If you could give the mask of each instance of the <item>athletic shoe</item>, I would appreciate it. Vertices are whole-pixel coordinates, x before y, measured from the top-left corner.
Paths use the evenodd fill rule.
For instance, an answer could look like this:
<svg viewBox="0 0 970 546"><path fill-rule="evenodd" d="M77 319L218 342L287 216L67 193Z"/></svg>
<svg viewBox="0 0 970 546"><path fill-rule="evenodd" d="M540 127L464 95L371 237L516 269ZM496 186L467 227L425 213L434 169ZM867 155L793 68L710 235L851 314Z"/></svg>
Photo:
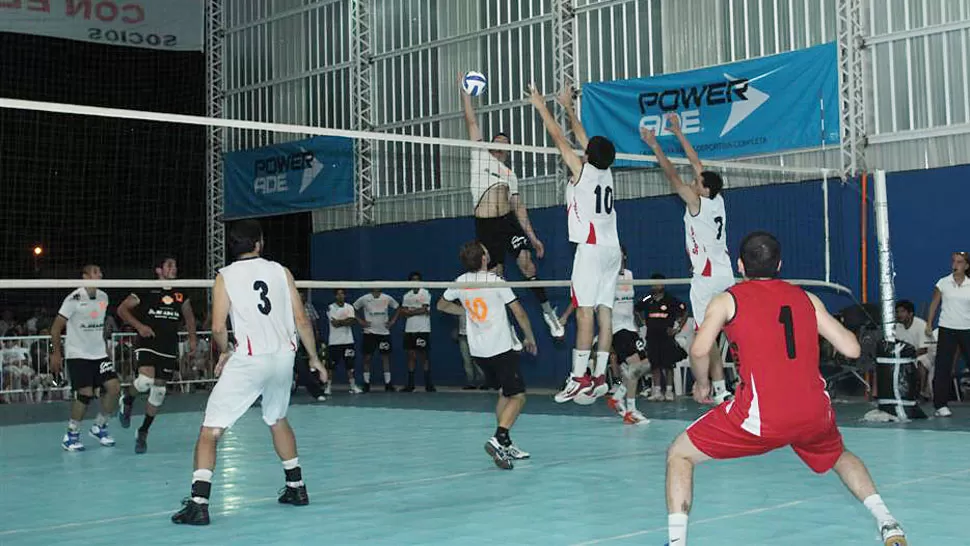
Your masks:
<svg viewBox="0 0 970 546"><path fill-rule="evenodd" d="M952 412L947 406L943 406L935 411L934 415L937 417L943 417L943 418L952 416Z"/></svg>
<svg viewBox="0 0 970 546"><path fill-rule="evenodd" d="M309 504L309 500L305 484L297 487L286 486L278 492L280 495L277 501L281 504L288 504L296 506L304 506Z"/></svg>
<svg viewBox="0 0 970 546"><path fill-rule="evenodd" d="M393 384L391 383L385 383L385 389L384 387L385 392L397 392L397 390Z"/></svg>
<svg viewBox="0 0 970 546"><path fill-rule="evenodd" d="M591 378L587 376L576 377L571 376L562 391L556 394L554 398L557 403L563 403L573 400L580 395L587 395L591 393L593 389L593 384Z"/></svg>
<svg viewBox="0 0 970 546"><path fill-rule="evenodd" d="M543 313L543 318L547 325L553 338L558 340L564 338L565 334L565 330L563 326L559 321L554 311L552 314L548 313Z"/></svg>
<svg viewBox="0 0 970 546"><path fill-rule="evenodd" d="M62 448L66 451L75 452L80 451L84 451L85 447L81 441L79 431L68 430L62 440Z"/></svg>
<svg viewBox="0 0 970 546"><path fill-rule="evenodd" d="M316 397L316 401L321 402L325 402L328 400L327 396L323 395L319 395L321 396Z"/></svg>
<svg viewBox="0 0 970 546"><path fill-rule="evenodd" d="M183 508L171 517L172 522L177 524L198 525L196 526L208 525L210 521L208 510L208 504L201 504L197 503L190 498L187 498L182 501Z"/></svg>
<svg viewBox="0 0 970 546"><path fill-rule="evenodd" d="M332 394L332 384L331 382L327 382L327 383L324 390L324 395L327 396L331 396Z"/></svg>
<svg viewBox="0 0 970 546"><path fill-rule="evenodd" d="M499 443L493 435L485 445L485 450L492 458L494 463L499 469L510 470L514 468L513 462L512 458L507 449Z"/></svg>
<svg viewBox="0 0 970 546"><path fill-rule="evenodd" d="M733 395L730 391L726 390L722 392L713 396L713 400L715 404L719 405L726 401L733 399Z"/></svg>
<svg viewBox="0 0 970 546"><path fill-rule="evenodd" d="M599 398L605 395L608 390L605 375L601 375L591 379L591 388L588 392L580 393L574 398L574 402L580 405L591 405Z"/></svg>
<svg viewBox="0 0 970 546"><path fill-rule="evenodd" d="M621 399L616 399L612 397L606 399L607 406L621 417L625 415L626 411L625 402Z"/></svg>
<svg viewBox="0 0 970 546"><path fill-rule="evenodd" d="M907 546L908 544L905 534L898 522L892 521L883 525L880 529L881 537L885 546Z"/></svg>
<svg viewBox="0 0 970 546"><path fill-rule="evenodd" d="M517 460L521 460L528 459L531 457L530 453L520 449L514 443L506 448L507 453L512 459Z"/></svg>
<svg viewBox="0 0 970 546"><path fill-rule="evenodd" d="M371 389L370 383L369 382L365 382L362 388L363 393L369 393Z"/></svg>
<svg viewBox="0 0 970 546"><path fill-rule="evenodd" d="M349 387L349 393L352 394L360 394L363 392L361 388L356 385L356 384L352 383Z"/></svg>
<svg viewBox="0 0 970 546"><path fill-rule="evenodd" d="M107 447L112 447L115 445L115 441L108 431L107 425L99 426L94 424L89 431L89 435L99 441L100 445Z"/></svg>
<svg viewBox="0 0 970 546"><path fill-rule="evenodd" d="M672 389L667 389L664 395L664 401L675 401L675 397L674 393Z"/></svg>
<svg viewBox="0 0 970 546"><path fill-rule="evenodd" d="M123 393L120 400L121 409L118 414L119 418L119 423L122 428L127 429L129 428L131 419L133 402L131 403L126 403L128 395Z"/></svg>
<svg viewBox="0 0 970 546"><path fill-rule="evenodd" d="M633 410L628 412L624 416L624 423L632 425L646 425L650 423L650 420L643 415L639 410Z"/></svg>
<svg viewBox="0 0 970 546"><path fill-rule="evenodd" d="M147 450L147 431L142 431L140 428L137 432L135 447L135 454L144 454Z"/></svg>
<svg viewBox="0 0 970 546"><path fill-rule="evenodd" d="M650 395L647 398L648 401L653 402L657 402L664 401L664 396L660 389L656 387L651 389Z"/></svg>

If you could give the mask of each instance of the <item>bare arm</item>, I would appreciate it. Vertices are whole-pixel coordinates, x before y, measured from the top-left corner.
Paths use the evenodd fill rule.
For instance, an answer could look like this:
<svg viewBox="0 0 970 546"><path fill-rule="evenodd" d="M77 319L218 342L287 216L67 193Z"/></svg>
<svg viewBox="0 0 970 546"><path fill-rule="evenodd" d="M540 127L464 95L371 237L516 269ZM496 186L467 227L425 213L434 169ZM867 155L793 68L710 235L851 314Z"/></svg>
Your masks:
<svg viewBox="0 0 970 546"><path fill-rule="evenodd" d="M221 354L227 353L228 349L228 331L227 324L229 309L229 298L222 275L218 274L215 280L212 297L213 299L211 315L212 325L212 337Z"/></svg>
<svg viewBox="0 0 970 546"><path fill-rule="evenodd" d="M640 131L642 140L649 145L658 162L663 170L670 184L672 191L678 194L687 206L689 211L692 215L696 215L700 209L700 199L693 189L684 183L679 176L676 169L666 156L656 139L656 137L652 130L641 127Z"/></svg>
<svg viewBox="0 0 970 546"><path fill-rule="evenodd" d="M520 302L516 300L507 305L511 310L524 334L525 339L522 342L524 349L531 354L537 354L537 349L535 339L530 322L526 313Z"/></svg>
<svg viewBox="0 0 970 546"><path fill-rule="evenodd" d="M704 169L699 157L689 141L681 130L679 116L676 114L672 114L667 117L671 130L677 137L685 152L685 156L689 161L693 169L696 176L700 176Z"/></svg>
<svg viewBox="0 0 970 546"><path fill-rule="evenodd" d="M63 358L62 347L62 335L66 322L66 318L58 314L55 319L52 325L51 330L52 353L50 362L51 370L54 374L60 374L62 367Z"/></svg>
<svg viewBox="0 0 970 546"><path fill-rule="evenodd" d="M815 295L807 293L815 308L819 334L831 343L836 350L847 357L854 359L859 357L861 353L861 349L858 341L855 335L847 329L827 311L823 303Z"/></svg>
<svg viewBox="0 0 970 546"><path fill-rule="evenodd" d="M574 179L578 180L582 170L582 161L570 145L565 136L561 128L556 122L545 103L545 99L541 93L537 90L534 84L530 84L529 91L529 99L540 116L547 131L559 150L565 163L566 163L573 175Z"/></svg>
<svg viewBox="0 0 970 546"><path fill-rule="evenodd" d="M576 305L570 300L570 304L559 318L559 323L564 326L568 323L569 318L576 309Z"/></svg>
<svg viewBox="0 0 970 546"><path fill-rule="evenodd" d="M518 193L510 195L510 204L519 223L523 231L529 239L533 246L537 246L536 242L538 239L531 224L526 206Z"/></svg>
<svg viewBox="0 0 970 546"><path fill-rule="evenodd" d="M696 334L690 349L692 371L696 381L699 385L709 388L710 354L724 326L735 313L735 305L733 297L727 293L721 293L714 298L707 308L706 313L702 320L702 324Z"/></svg>
<svg viewBox="0 0 970 546"><path fill-rule="evenodd" d="M459 92L462 98L464 116L469 135L469 139L473 141L479 141L483 140L482 134L477 121L470 95L460 90ZM465 74L459 74L459 86L461 85L461 81Z"/></svg>
<svg viewBox="0 0 970 546"><path fill-rule="evenodd" d="M181 308L182 314L184 318L188 335L190 351L191 353L195 352L197 345L197 323L195 315L189 299L186 299Z"/></svg>
<svg viewBox="0 0 970 546"><path fill-rule="evenodd" d="M588 136L575 111L573 96L574 91L571 85L567 85L559 94L558 101L562 106L568 117L571 129L581 147L586 150L588 144Z"/></svg>
<svg viewBox="0 0 970 546"><path fill-rule="evenodd" d="M932 335L933 325L932 327L934 321L942 299L942 295L939 289L934 287L934 290L928 314L926 318L926 326L925 331L928 337Z"/></svg>
<svg viewBox="0 0 970 546"><path fill-rule="evenodd" d="M129 294L118 307L118 316L127 324L135 328L142 337L150 337L152 333L150 327L138 320L133 311L140 303L139 297L134 294Z"/></svg>
<svg viewBox="0 0 970 546"><path fill-rule="evenodd" d="M456 316L461 316L465 314L464 308L460 305L454 302L446 300L442 296L437 303L437 309L441 312Z"/></svg>

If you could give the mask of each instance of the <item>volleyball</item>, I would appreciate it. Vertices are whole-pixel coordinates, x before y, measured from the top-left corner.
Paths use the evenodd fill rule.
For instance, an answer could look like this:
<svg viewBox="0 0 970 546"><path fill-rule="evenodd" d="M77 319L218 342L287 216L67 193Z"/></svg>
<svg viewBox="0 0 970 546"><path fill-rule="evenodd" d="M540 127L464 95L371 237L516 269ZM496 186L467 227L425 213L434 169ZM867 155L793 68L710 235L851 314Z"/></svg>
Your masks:
<svg viewBox="0 0 970 546"><path fill-rule="evenodd" d="M486 77L481 73L474 71L469 71L464 76L462 82L463 89L469 96L478 96L485 90L487 83Z"/></svg>

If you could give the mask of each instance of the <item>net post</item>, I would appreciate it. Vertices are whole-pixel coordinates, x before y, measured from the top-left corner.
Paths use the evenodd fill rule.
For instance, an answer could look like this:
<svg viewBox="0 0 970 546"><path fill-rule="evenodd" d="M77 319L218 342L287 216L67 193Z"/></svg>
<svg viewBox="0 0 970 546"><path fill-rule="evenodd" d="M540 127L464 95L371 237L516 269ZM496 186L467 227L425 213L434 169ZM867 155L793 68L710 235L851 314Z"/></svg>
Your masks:
<svg viewBox="0 0 970 546"><path fill-rule="evenodd" d="M831 282L831 252L830 229L829 195L828 180L828 170L823 170L822 188L823 196L823 218L824 240L824 279L826 283Z"/></svg>
<svg viewBox="0 0 970 546"><path fill-rule="evenodd" d="M883 332L886 341L895 342L894 327L895 323L894 310L895 293L894 289L890 247L888 204L886 182L886 172L882 170L876 170L873 178L874 198L874 206L880 275L880 292Z"/></svg>

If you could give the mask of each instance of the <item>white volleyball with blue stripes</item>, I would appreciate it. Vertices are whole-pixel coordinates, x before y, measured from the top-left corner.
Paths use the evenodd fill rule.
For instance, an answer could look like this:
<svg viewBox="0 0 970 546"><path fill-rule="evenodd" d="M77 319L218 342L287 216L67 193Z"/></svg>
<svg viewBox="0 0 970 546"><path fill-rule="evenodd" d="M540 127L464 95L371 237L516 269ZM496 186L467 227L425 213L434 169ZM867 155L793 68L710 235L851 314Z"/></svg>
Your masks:
<svg viewBox="0 0 970 546"><path fill-rule="evenodd" d="M485 91L487 83L486 77L481 73L474 71L469 71L464 76L462 83L463 90L470 96L478 96Z"/></svg>

